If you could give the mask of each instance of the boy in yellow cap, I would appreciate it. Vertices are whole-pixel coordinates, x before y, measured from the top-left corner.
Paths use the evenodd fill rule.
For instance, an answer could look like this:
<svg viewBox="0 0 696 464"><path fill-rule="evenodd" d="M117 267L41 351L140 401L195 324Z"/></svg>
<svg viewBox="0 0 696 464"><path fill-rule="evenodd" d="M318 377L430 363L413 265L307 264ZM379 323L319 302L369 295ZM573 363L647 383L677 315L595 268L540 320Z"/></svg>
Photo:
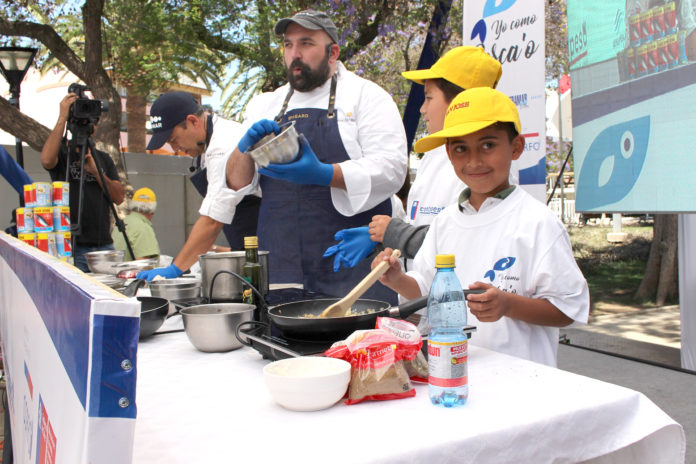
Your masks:
<svg viewBox="0 0 696 464"><path fill-rule="evenodd" d="M112 232L112 239L114 243L114 248L118 250L124 250L126 253L126 260L160 257L160 249L153 226L151 222L156 210L157 205L155 192L145 186L135 191L131 200L129 200L128 205L130 212L123 220L126 230L127 235L135 256L130 255L122 232L115 228Z"/></svg>
<svg viewBox="0 0 696 464"><path fill-rule="evenodd" d="M408 192L406 220L386 215L375 215L367 227L340 230L334 237L340 242L326 250L325 256L334 255L334 270L340 266L352 267L370 254L379 242L384 247L399 248L409 267L423 240L430 224L438 213L447 206L455 202L462 189L466 187L453 171L444 147L438 147L424 153L419 165L417 175ZM430 135L442 129L447 108L453 99L466 88L489 87L495 88L502 75L502 65L478 46L459 46L448 51L429 68L401 72L404 78L423 85L425 98L420 111Z"/></svg>
<svg viewBox="0 0 696 464"><path fill-rule="evenodd" d="M390 268L380 281L409 300L428 293L435 274L435 255L440 254L455 254L456 274L464 287L486 290L481 294L468 295L469 323L478 327L470 343L555 367L558 341L558 327L586 323L589 311L589 294L587 284L575 262L567 233L563 225L545 205L508 181L512 161L519 158L525 148L517 108L509 98L497 90L480 87L461 92L448 107L443 129L419 140L414 147L419 151L427 151L445 143L448 156L456 174L468 187L462 191L457 204L449 206L435 218L414 261L413 270L403 274L399 262L389 258L392 250L388 248L373 261L373 266L386 259L391 262Z"/></svg>

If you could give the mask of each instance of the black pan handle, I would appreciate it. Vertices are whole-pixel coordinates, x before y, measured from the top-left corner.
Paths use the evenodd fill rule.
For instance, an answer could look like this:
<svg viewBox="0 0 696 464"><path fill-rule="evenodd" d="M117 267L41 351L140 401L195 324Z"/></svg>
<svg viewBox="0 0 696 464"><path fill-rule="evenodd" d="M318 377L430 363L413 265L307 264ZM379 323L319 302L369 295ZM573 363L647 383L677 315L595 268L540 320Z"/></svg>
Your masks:
<svg viewBox="0 0 696 464"><path fill-rule="evenodd" d="M405 319L419 310L427 306L428 294L409 301L390 309L390 317ZM470 294L481 294L485 292L485 289L464 289L463 291L465 299Z"/></svg>
<svg viewBox="0 0 696 464"><path fill-rule="evenodd" d="M266 328L271 327L266 322L255 321L245 321L238 324L235 330L235 335L240 342L245 346L252 347L252 344L248 340L244 340L241 335L242 333L246 333L242 328L248 325L251 328L247 330L251 330L254 326L260 326Z"/></svg>
<svg viewBox="0 0 696 464"><path fill-rule="evenodd" d="M146 284L146 279L135 279L125 287L122 289L122 294L128 297L134 297L136 294L138 289Z"/></svg>
<svg viewBox="0 0 696 464"><path fill-rule="evenodd" d="M413 314L417 311L427 306L428 295L417 298L406 302L398 306L390 308L389 313L390 317L404 319Z"/></svg>

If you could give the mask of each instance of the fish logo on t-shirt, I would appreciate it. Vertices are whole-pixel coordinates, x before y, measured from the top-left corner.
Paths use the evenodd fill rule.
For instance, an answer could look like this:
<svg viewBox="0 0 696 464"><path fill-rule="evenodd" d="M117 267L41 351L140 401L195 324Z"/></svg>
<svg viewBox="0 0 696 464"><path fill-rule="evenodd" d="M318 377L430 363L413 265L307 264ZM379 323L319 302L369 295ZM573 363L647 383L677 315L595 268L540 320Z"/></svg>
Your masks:
<svg viewBox="0 0 696 464"><path fill-rule="evenodd" d="M516 257L504 257L495 262L492 269L488 271L484 274L484 278L489 279L492 283L495 279L496 275L494 271L503 271L510 268L516 261Z"/></svg>

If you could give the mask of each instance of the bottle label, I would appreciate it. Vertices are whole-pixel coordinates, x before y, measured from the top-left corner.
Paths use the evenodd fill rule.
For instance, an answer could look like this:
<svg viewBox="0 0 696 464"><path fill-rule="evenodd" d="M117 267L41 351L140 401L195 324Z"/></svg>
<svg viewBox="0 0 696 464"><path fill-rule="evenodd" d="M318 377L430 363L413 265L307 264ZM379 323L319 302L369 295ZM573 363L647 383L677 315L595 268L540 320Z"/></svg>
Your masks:
<svg viewBox="0 0 696 464"><path fill-rule="evenodd" d="M429 384L439 387L458 387L467 385L468 379L467 373L468 353L468 340L466 339L450 342L446 342L428 339L428 361L429 375L428 380Z"/></svg>

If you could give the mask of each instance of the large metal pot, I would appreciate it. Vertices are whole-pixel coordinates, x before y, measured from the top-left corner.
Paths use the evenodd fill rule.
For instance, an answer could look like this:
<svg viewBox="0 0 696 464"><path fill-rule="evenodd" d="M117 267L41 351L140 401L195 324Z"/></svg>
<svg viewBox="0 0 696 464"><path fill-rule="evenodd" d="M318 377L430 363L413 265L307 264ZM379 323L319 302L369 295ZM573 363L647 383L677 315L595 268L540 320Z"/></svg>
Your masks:
<svg viewBox="0 0 696 464"><path fill-rule="evenodd" d="M199 256L199 260L201 269L202 289L202 296L210 300L210 284L213 277L217 272L222 270L234 272L241 275L243 265L246 260L244 251L230 251L232 252L214 253L209 253ZM242 300L243 283L233 276L227 274L223 274L216 277L212 298L213 301L229 301ZM268 251L258 251L259 259L262 269L260 286L259 290L266 296L269 290L268 263Z"/></svg>

